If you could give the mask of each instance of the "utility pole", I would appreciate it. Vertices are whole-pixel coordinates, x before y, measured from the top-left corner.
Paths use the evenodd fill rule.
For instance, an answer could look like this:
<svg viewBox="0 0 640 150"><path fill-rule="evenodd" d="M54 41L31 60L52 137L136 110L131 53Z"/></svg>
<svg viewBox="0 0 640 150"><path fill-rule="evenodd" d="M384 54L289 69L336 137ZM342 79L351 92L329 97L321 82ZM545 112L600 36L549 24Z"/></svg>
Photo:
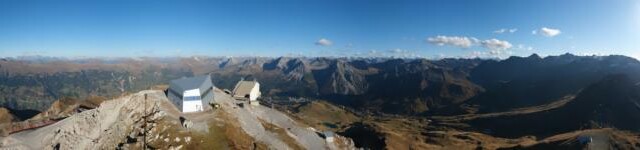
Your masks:
<svg viewBox="0 0 640 150"><path fill-rule="evenodd" d="M147 132L146 131L147 122L146 118L147 114L146 108L147 104L146 106L147 98L147 94L144 94L144 115L142 116L143 118L143 122L144 120L143 125L143 150L146 150L147 149L147 145L146 141L147 143L146 136Z"/></svg>

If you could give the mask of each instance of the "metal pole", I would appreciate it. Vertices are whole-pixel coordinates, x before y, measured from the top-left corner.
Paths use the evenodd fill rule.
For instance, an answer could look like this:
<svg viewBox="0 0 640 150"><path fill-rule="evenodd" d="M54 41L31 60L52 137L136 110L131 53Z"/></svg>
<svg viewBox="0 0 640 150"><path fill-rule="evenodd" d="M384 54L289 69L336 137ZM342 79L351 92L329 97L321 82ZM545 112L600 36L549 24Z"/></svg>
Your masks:
<svg viewBox="0 0 640 150"><path fill-rule="evenodd" d="M144 97L144 109L143 122L144 120L143 127L143 150L146 150L147 148L146 134L147 134L146 130L147 122L146 118L147 114L146 107L147 98L147 94L145 94Z"/></svg>

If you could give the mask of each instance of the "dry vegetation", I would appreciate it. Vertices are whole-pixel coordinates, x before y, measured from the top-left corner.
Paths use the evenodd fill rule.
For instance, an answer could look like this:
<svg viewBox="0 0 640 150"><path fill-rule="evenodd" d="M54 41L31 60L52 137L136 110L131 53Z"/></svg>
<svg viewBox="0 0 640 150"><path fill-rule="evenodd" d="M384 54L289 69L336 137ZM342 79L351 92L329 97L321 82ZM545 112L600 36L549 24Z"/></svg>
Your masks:
<svg viewBox="0 0 640 150"><path fill-rule="evenodd" d="M355 122L360 121L359 117L337 106L333 105L328 102L324 101L314 101L301 105L296 108L292 114L293 117L308 125L321 130L331 130L335 131L340 130L349 125Z"/></svg>
<svg viewBox="0 0 640 150"><path fill-rule="evenodd" d="M0 107L0 124L9 123L15 121L15 118L8 109Z"/></svg>
<svg viewBox="0 0 640 150"><path fill-rule="evenodd" d="M233 118L231 118L223 111L213 111L213 116L219 119L207 121L208 127L206 132L182 127L175 119L169 120L166 118L159 122L157 126L152 129L149 133L150 137L149 142L150 147L163 149L168 148L175 148L179 147L183 149L263 149L261 150L268 149L268 146L262 143L257 142L250 136L245 133L244 132ZM133 149L140 148L142 143L138 142L129 147Z"/></svg>
<svg viewBox="0 0 640 150"><path fill-rule="evenodd" d="M359 117L339 107L324 101L314 101L295 107L290 115L294 118L321 130L332 130L338 132L343 132L356 124L363 124L372 127L375 131L374 135L365 135L368 136L379 136L384 142L384 149L474 149L478 148L485 149L495 149L505 147L511 147L523 144L530 144L535 143L535 137L525 137L514 139L497 138L489 135L479 133L462 131L444 126L442 127L429 124L428 119L420 119L401 117ZM331 128L329 124L334 124L339 128Z"/></svg>
<svg viewBox="0 0 640 150"><path fill-rule="evenodd" d="M580 144L578 141L578 137L582 136L586 136L594 139L595 140L601 140L602 146L611 149L640 149L640 136L636 133L609 128L605 128L601 129L594 129L582 130L566 133L555 135L541 140L537 142L528 143L520 145L515 146L508 149L582 149L585 145Z"/></svg>
<svg viewBox="0 0 640 150"><path fill-rule="evenodd" d="M574 96L568 96L556 102L545 105L518 109L504 113L485 114L435 118L441 121L448 120L437 124L432 124L428 119L421 119L401 117L372 117L370 116L361 118L327 102L321 101L315 101L296 107L290 114L294 118L311 125L316 128L333 130L337 132L343 132L356 124L365 125L375 130L374 135L380 136L384 141L384 149L528 149L579 148L583 146L576 144L576 140L579 135L603 136L611 142L607 146L618 149L636 149L640 148L640 135L634 133L612 129L596 129L579 131L561 134L553 136L540 140L533 136L526 136L518 138L501 138L477 132L460 130L460 127L469 126L459 121L461 120L506 115L516 115L524 113L529 113L557 108L572 100ZM339 128L329 128L326 123L336 124Z"/></svg>

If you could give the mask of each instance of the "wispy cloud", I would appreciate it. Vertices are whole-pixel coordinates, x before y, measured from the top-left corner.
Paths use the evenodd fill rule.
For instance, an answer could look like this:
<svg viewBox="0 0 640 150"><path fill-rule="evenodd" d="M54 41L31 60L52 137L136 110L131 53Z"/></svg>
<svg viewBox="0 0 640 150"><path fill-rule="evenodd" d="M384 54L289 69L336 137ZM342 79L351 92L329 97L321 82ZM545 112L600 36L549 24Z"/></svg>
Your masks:
<svg viewBox="0 0 640 150"><path fill-rule="evenodd" d="M493 32L497 34L510 33L514 33L518 31L518 30L519 29L515 28L510 29L504 28L496 30Z"/></svg>
<svg viewBox="0 0 640 150"><path fill-rule="evenodd" d="M323 38L322 38L315 42L315 45L324 46L329 46L333 45L333 42L327 39Z"/></svg>
<svg viewBox="0 0 640 150"><path fill-rule="evenodd" d="M535 49L531 46L528 46L521 44L520 43L517 47L517 49L531 51Z"/></svg>
<svg viewBox="0 0 640 150"><path fill-rule="evenodd" d="M549 37L553 37L558 35L562 33L561 30L552 28L543 27L543 28L537 30L533 30L532 33L532 34L536 35L539 34L543 36Z"/></svg>
<svg viewBox="0 0 640 150"><path fill-rule="evenodd" d="M476 41L479 41L477 39L472 37L456 36L442 36L441 35L434 37L430 37L426 39L426 42L440 46L448 45L453 46L464 48L468 48L472 46Z"/></svg>
<svg viewBox="0 0 640 150"><path fill-rule="evenodd" d="M507 50L491 50L489 51L472 51L465 56L463 57L470 58L505 58L512 54L512 52Z"/></svg>
<svg viewBox="0 0 640 150"><path fill-rule="evenodd" d="M454 46L462 48L470 48L478 45L482 47L486 48L486 50L478 50L472 51L465 56L471 58L480 57L485 57L500 58L504 57L513 53L510 49L514 46L511 43L505 40L500 40L495 38L484 40L480 40L474 37L456 36L438 36L434 37L431 37L426 40L429 43L441 46L447 45ZM529 47L525 47L524 45L520 45L519 48L526 49L528 48L533 49ZM511 32L510 29L505 29L504 33L505 32ZM397 52L400 52L400 50L393 50ZM514 32L518 29L514 29L512 31Z"/></svg>
<svg viewBox="0 0 640 150"><path fill-rule="evenodd" d="M389 56L395 57L408 58L412 58L419 57L421 56L417 54L412 51L403 49L396 48L396 49L389 50Z"/></svg>
<svg viewBox="0 0 640 150"><path fill-rule="evenodd" d="M47 51L37 50L26 50L28 51L24 51L20 54L23 56L44 56L48 54Z"/></svg>
<svg viewBox="0 0 640 150"><path fill-rule="evenodd" d="M512 47L512 44L507 41L500 40L496 39L488 39L490 40L485 40L481 42L482 46L491 50L501 50L508 49Z"/></svg>
<svg viewBox="0 0 640 150"><path fill-rule="evenodd" d="M415 51L397 48L395 49L383 50L379 50L373 49L366 52L357 52L353 53L353 56L358 57L380 57L399 58L418 58L423 57L415 52Z"/></svg>
<svg viewBox="0 0 640 150"><path fill-rule="evenodd" d="M486 52L478 51L473 51L466 55L467 58L480 58L485 56L486 54Z"/></svg>

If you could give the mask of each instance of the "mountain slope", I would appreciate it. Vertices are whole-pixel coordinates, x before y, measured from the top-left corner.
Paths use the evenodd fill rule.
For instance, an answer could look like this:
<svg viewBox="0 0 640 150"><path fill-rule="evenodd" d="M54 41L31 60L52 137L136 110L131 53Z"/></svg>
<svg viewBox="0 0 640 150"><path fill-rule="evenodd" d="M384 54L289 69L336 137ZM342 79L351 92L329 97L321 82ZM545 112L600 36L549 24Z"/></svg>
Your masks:
<svg viewBox="0 0 640 150"><path fill-rule="evenodd" d="M632 58L621 56L577 56L569 54L558 56L552 56L541 58L537 55L532 55L526 58L514 57L501 61L487 61L474 68L470 75L471 80L476 83L485 88L485 92L469 100L468 105L478 105L481 112L498 112L516 108L534 106L548 103L561 98L567 95L572 95L577 93L584 88L610 74L625 74L629 76L632 81L640 81L640 62Z"/></svg>
<svg viewBox="0 0 640 150"><path fill-rule="evenodd" d="M586 88L573 100L559 108L541 112L514 116L508 116L478 119L469 121L472 126L481 130L490 130L494 135L512 137L527 135L550 135L556 133L567 132L585 128L596 128L609 127L626 130L635 131L640 131L640 91L640 86L625 75L610 75Z"/></svg>
<svg viewBox="0 0 640 150"><path fill-rule="evenodd" d="M124 92L135 92L185 76L202 75L210 74L216 87L231 89L241 79L251 80L255 79L261 82L263 96L271 98L302 97L319 98L359 110L376 113L386 113L406 115L441 115L500 112L525 107L531 107L551 103L568 95L575 95L587 86L607 75L616 73L629 75L634 81L640 81L640 61L624 56L578 56L567 54L559 56L550 56L543 58L537 55L526 57L513 57L503 60L457 59L428 60L424 59L360 58L305 58L227 57L149 58L105 60L96 59L80 60L53 60L44 62L20 60L0 60L0 105L15 110L30 109L42 111L57 99L68 97L79 99L93 95L107 97L115 97Z"/></svg>

